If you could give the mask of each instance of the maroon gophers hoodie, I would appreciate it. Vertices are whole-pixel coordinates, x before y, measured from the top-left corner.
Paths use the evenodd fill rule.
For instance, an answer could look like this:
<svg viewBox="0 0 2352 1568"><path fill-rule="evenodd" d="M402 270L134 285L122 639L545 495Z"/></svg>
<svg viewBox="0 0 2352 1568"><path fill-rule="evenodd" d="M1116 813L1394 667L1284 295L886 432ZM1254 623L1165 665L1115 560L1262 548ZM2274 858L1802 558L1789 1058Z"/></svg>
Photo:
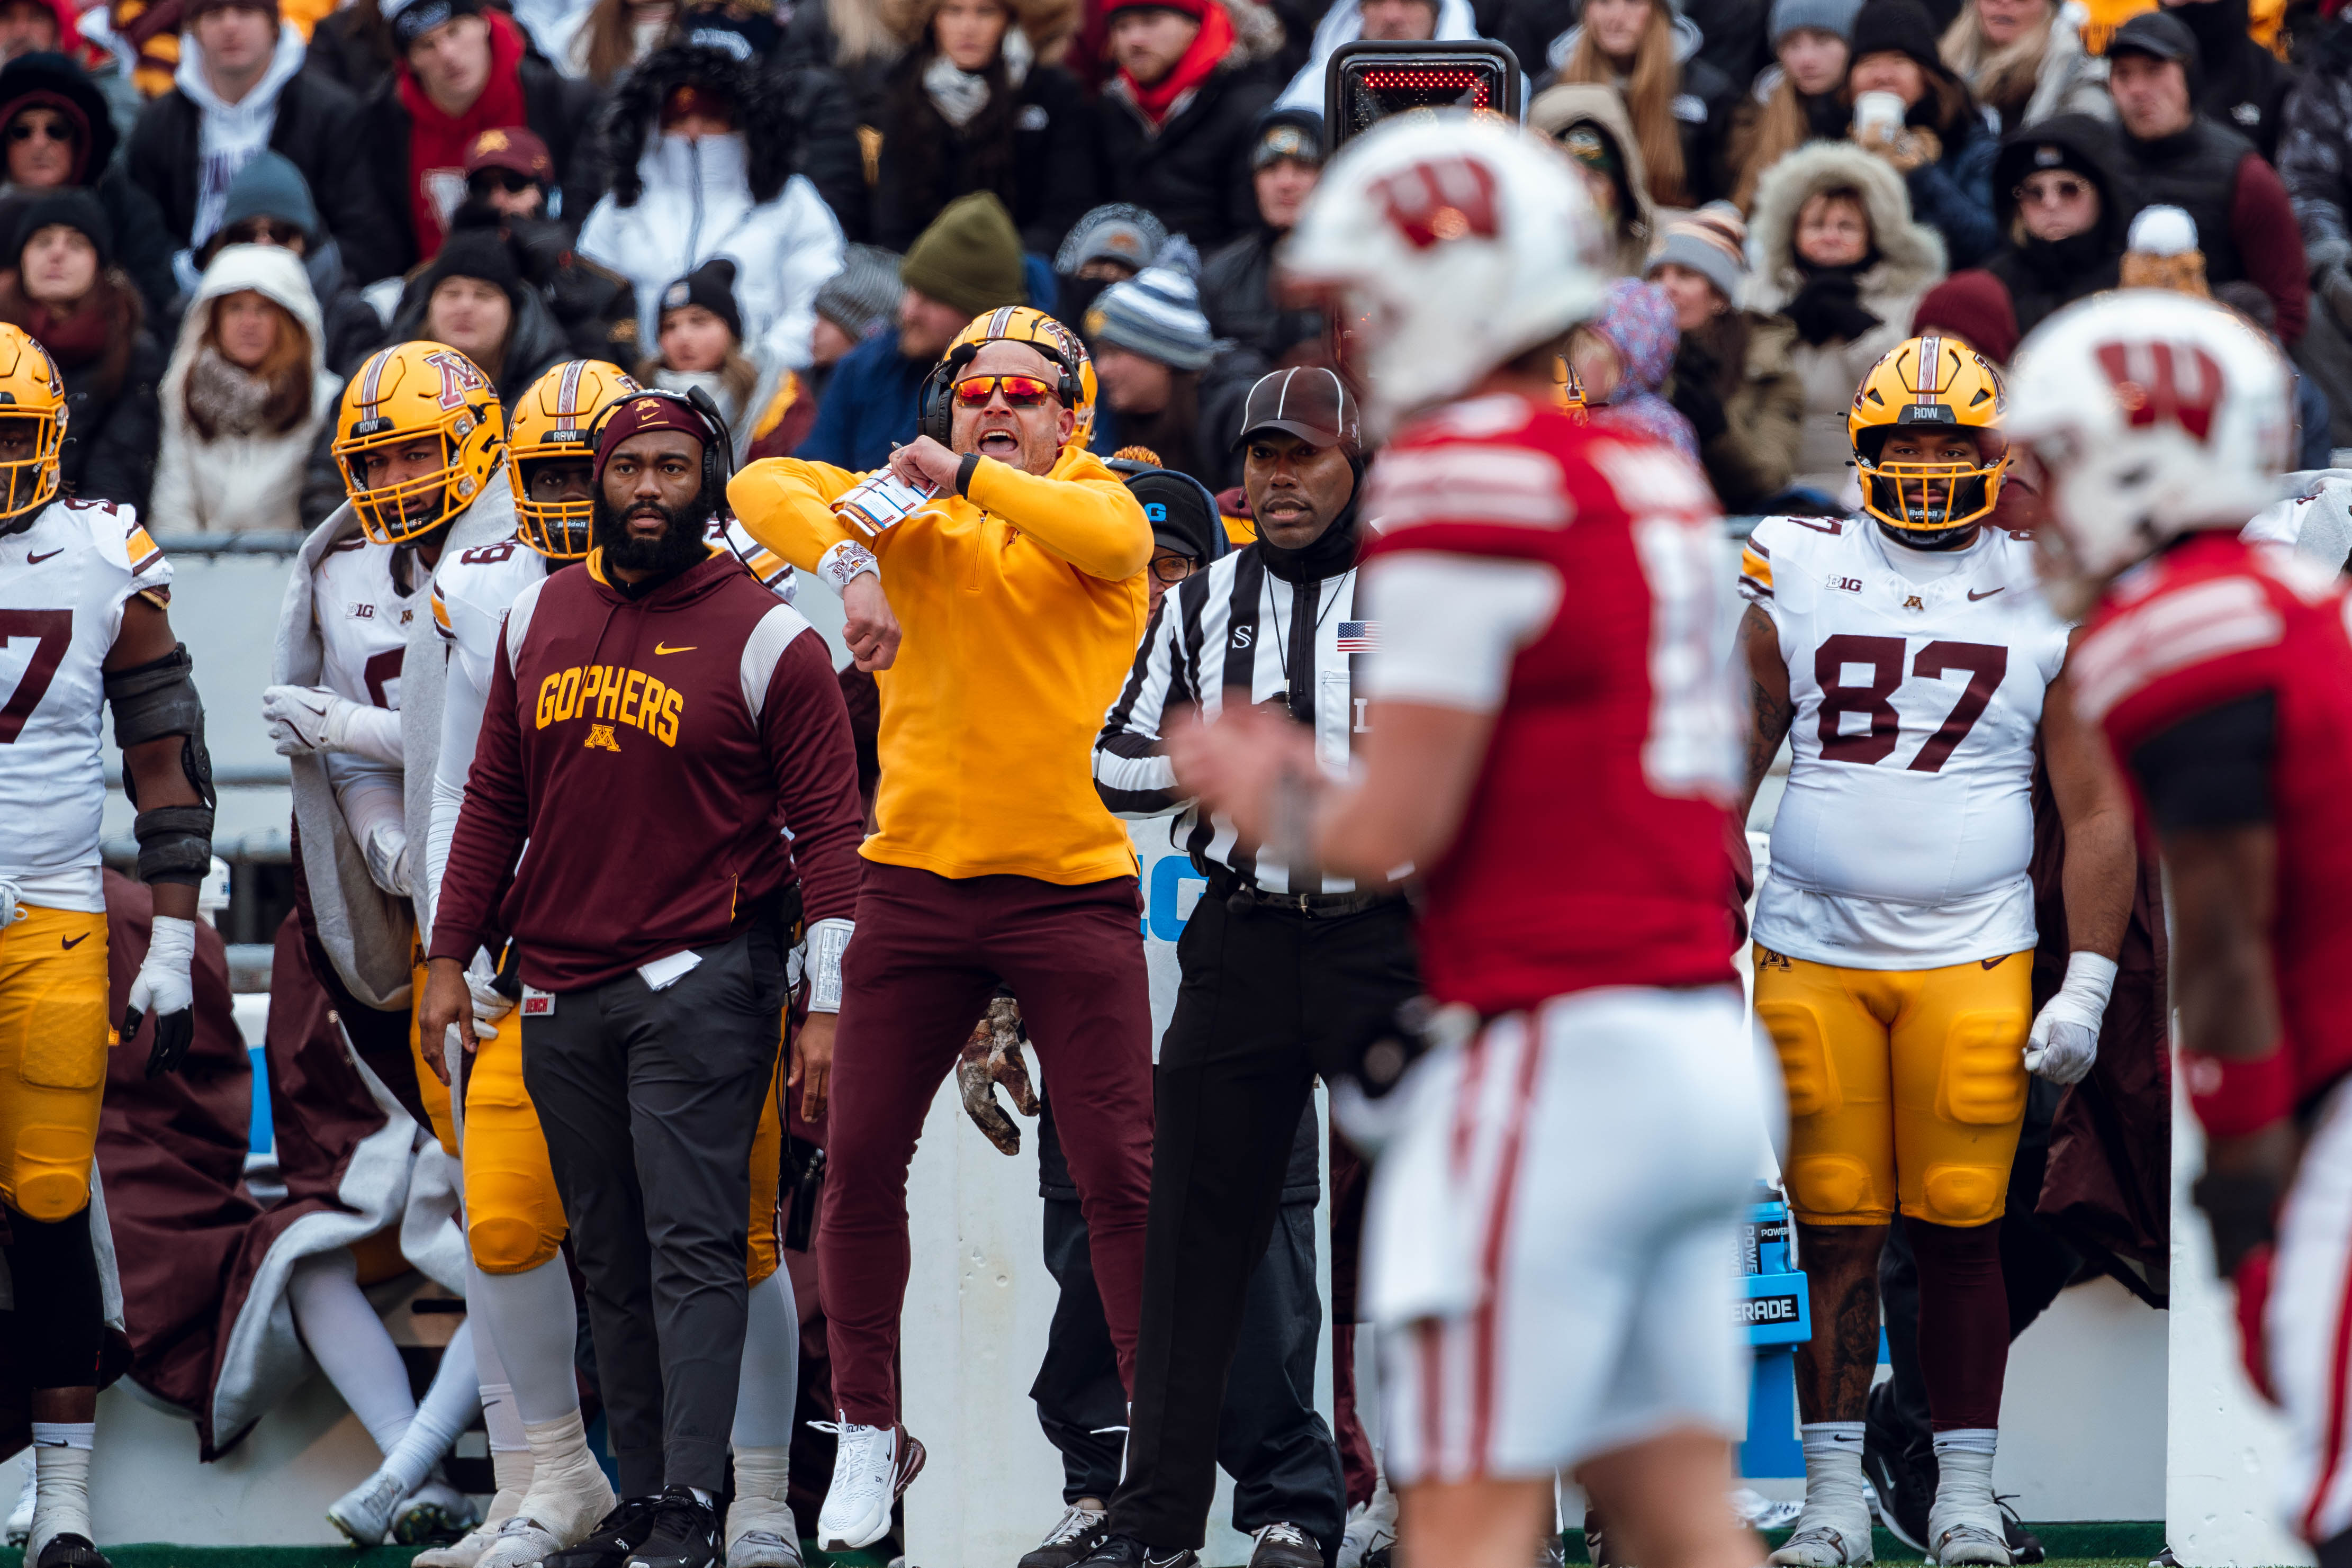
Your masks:
<svg viewBox="0 0 2352 1568"><path fill-rule="evenodd" d="M504 932L517 940L524 982L559 994L597 986L657 957L723 941L798 881L806 921L853 916L863 819L848 721L826 646L804 620L722 551L636 599L605 581L597 554L525 590L510 609L436 914L431 956L464 960Z"/></svg>

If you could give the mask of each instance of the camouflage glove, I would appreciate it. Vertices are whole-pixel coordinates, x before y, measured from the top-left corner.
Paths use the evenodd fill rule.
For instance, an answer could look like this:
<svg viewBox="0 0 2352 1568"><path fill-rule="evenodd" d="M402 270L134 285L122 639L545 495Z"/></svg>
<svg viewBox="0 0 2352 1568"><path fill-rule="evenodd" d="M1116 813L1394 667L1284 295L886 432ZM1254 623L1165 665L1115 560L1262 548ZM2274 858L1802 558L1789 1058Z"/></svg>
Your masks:
<svg viewBox="0 0 2352 1568"><path fill-rule="evenodd" d="M1024 1037L1017 1000L1002 996L992 998L963 1049L956 1070L962 1104L972 1121L1004 1155L1017 1155L1021 1147L1021 1131L995 1097L994 1089L1001 1083L1011 1095L1015 1108L1022 1115L1034 1118L1041 1110L1021 1048Z"/></svg>

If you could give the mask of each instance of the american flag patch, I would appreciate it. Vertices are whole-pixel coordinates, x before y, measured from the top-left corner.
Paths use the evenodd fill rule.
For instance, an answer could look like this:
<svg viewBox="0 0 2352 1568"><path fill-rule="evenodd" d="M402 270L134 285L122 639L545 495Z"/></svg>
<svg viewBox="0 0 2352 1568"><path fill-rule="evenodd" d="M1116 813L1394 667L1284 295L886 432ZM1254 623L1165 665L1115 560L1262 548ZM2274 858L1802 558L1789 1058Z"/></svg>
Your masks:
<svg viewBox="0 0 2352 1568"><path fill-rule="evenodd" d="M1338 651L1345 653L1370 652L1376 647L1378 623L1367 621L1345 621L1338 625L1336 647Z"/></svg>

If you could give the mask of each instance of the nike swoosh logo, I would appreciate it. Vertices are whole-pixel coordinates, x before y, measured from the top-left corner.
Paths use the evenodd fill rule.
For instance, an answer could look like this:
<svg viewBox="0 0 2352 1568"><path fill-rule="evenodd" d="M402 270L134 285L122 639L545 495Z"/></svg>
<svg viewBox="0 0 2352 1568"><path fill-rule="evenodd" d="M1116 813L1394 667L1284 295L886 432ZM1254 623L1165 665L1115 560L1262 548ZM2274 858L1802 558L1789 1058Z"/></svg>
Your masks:
<svg viewBox="0 0 2352 1568"><path fill-rule="evenodd" d="M688 645L685 647L668 647L657 642L655 652L657 656L679 653L696 650L698 645Z"/></svg>
<svg viewBox="0 0 2352 1568"><path fill-rule="evenodd" d="M26 564L37 564L63 552L62 547L47 552L33 554L28 553L26 560Z"/></svg>
<svg viewBox="0 0 2352 1568"><path fill-rule="evenodd" d="M1969 592L1968 597L1970 602L1975 602L1993 596L2007 590L2006 585L1985 593L1979 593L1972 590Z"/></svg>
<svg viewBox="0 0 2352 1568"><path fill-rule="evenodd" d="M1982 969L1989 971L1996 967L2004 962L2009 954L1979 961Z"/></svg>
<svg viewBox="0 0 2352 1568"><path fill-rule="evenodd" d="M61 938L63 949L69 950L74 948L86 939L89 933L85 932L81 935L68 939Z"/></svg>

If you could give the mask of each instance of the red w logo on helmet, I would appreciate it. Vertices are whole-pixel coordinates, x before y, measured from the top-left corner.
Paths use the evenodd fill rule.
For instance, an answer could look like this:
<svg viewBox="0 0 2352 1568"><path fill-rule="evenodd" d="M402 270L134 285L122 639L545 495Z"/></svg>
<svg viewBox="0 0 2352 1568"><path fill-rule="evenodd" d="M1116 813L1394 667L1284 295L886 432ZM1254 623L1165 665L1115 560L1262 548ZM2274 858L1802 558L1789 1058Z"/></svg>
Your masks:
<svg viewBox="0 0 2352 1568"><path fill-rule="evenodd" d="M1464 155L1427 160L1374 183L1372 188L1391 221L1416 250L1470 236L1491 239L1497 237L1495 174L1485 163Z"/></svg>
<svg viewBox="0 0 2352 1568"><path fill-rule="evenodd" d="M2118 402L2135 428L2171 420L2200 442L2209 438L2213 416L2224 390L2225 379L2221 366L2203 347L2159 342L2104 343L2096 352L2097 360L2115 385Z"/></svg>

